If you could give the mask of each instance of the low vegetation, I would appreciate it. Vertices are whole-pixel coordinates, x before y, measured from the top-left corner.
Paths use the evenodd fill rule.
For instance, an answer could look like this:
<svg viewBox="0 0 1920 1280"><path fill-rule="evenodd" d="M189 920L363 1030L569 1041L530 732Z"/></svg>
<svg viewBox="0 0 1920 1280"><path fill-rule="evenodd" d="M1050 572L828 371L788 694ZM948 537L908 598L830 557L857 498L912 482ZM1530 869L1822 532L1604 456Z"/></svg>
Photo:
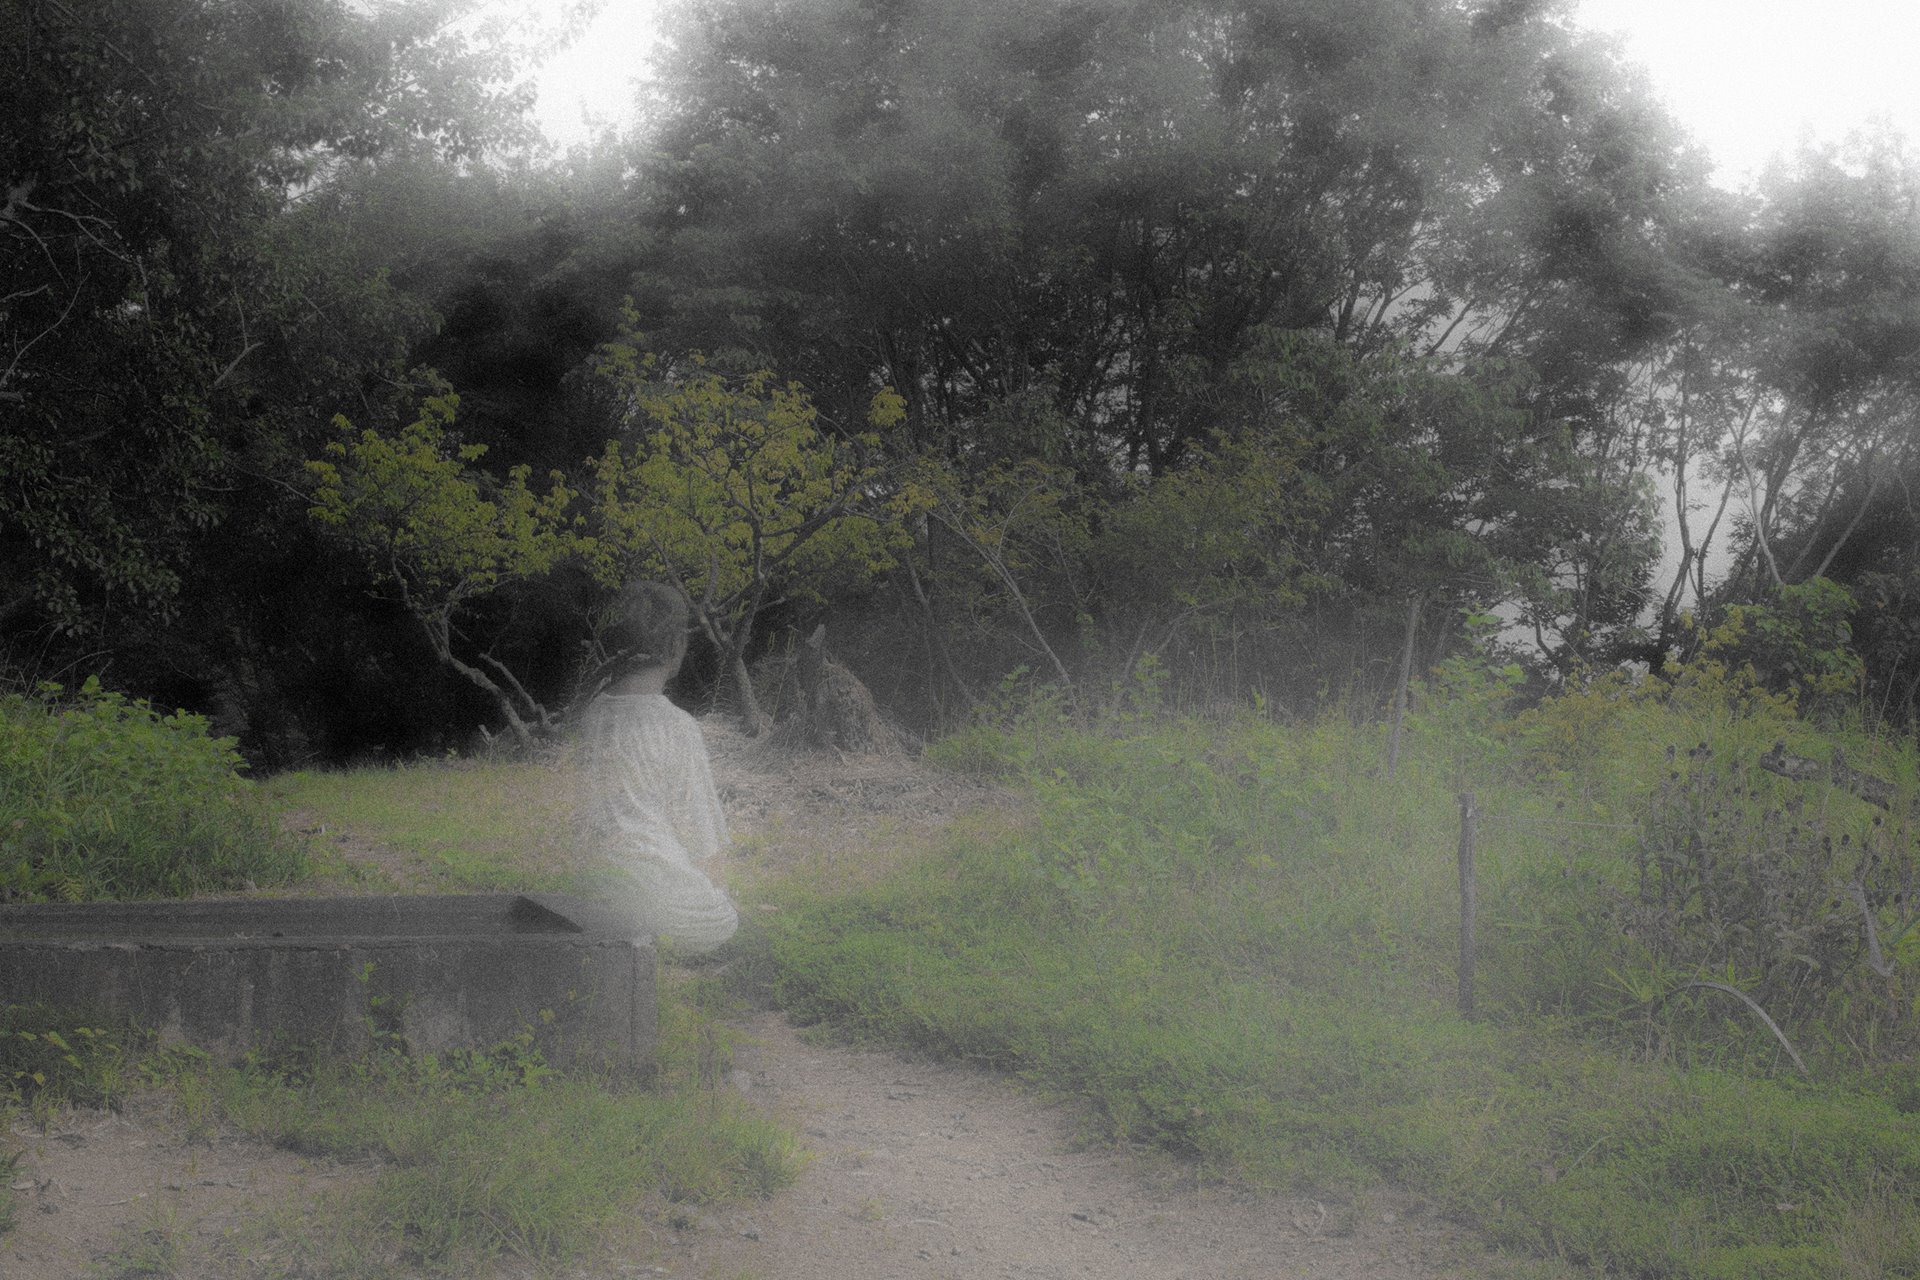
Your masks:
<svg viewBox="0 0 1920 1280"><path fill-rule="evenodd" d="M1729 631L1659 678L1599 677L1521 711L1518 670L1473 653L1446 661L1414 699L1391 767L1386 727L1337 711L1289 723L1256 708L1206 719L1168 713L1151 664L1098 715L1030 694L930 748L939 764L1020 789L1026 802L963 820L875 877L757 882L766 928L727 973L839 1032L1001 1068L1082 1103L1107 1140L1168 1151L1211 1179L1338 1197L1393 1183L1550 1275L1847 1280L1920 1274L1920 935L1914 932L1916 749L1851 722L1840 673L1818 670L1767 686ZM773 1192L798 1168L791 1136L730 1096L717 979L669 970L659 1087L643 1092L553 1076L523 1042L446 1058L321 1062L279 1058L223 1069L96 1020L16 1007L0 1018L0 1091L17 1120L45 1122L61 1104L114 1105L136 1087L172 1089L191 1138L226 1131L374 1171L321 1200L271 1205L232 1246L341 1278L455 1271L503 1257L542 1266L579 1256L648 1197L660 1206ZM564 805L546 767L454 764L282 776L260 790L309 825L320 848L340 831L383 850L396 883L458 890L588 883L549 851ZM1465 797L1472 796L1479 913L1472 1017L1461 1010L1458 855ZM1846 787L1770 771L1784 757L1832 761L1886 781L1871 803ZM179 1263L180 1232L158 1219L128 1229L126 1267Z"/></svg>
<svg viewBox="0 0 1920 1280"><path fill-rule="evenodd" d="M91 679L71 695L50 684L33 694L0 694L0 902L182 897L198 893L287 883L305 872L302 849L280 835L274 815L245 776L233 740L211 736L205 717L179 712L168 715L105 689Z"/></svg>
<svg viewBox="0 0 1920 1280"><path fill-rule="evenodd" d="M315 845L321 874L347 878L369 892L406 890L431 892L572 891L590 887L592 873L576 857L571 837L572 796L560 771L534 764L448 760L382 768L304 771L278 775L262 785L267 797L279 810L300 816L302 829ZM380 852L380 859L344 866L334 857L337 838Z"/></svg>
<svg viewBox="0 0 1920 1280"><path fill-rule="evenodd" d="M227 1124L282 1148L339 1161L375 1161L375 1176L317 1201L287 1205L255 1225L247 1250L299 1260L309 1273L347 1277L471 1273L476 1264L504 1256L546 1265L580 1256L607 1230L653 1201L679 1206L770 1195L791 1182L801 1163L792 1133L726 1091L726 1037L685 989L666 997L662 1078L644 1091L554 1074L522 1043L509 1043L488 1054L417 1058L382 1056L369 1063L256 1063L242 1070L212 1072L207 1083Z"/></svg>
<svg viewBox="0 0 1920 1280"><path fill-rule="evenodd" d="M791 1133L725 1090L731 1044L708 1010L712 983L681 977L664 997L660 1072L647 1089L554 1074L524 1037L485 1052L413 1057L387 1051L362 1060L259 1058L224 1068L191 1051L160 1050L139 1030L90 1026L42 1008L0 1010L0 1098L43 1126L65 1105L118 1106L135 1087L170 1090L187 1142L206 1142L221 1132L251 1136L275 1147L374 1170L316 1198L270 1203L229 1242L263 1273L353 1279L463 1273L502 1256L544 1265L580 1256L609 1228L653 1203L674 1206L769 1195L791 1181L801 1164ZM163 1224L141 1223L129 1230L116 1274L171 1274L188 1246ZM17 1212L12 1193L0 1188L0 1225ZM0 1154L0 1170L19 1160L18 1151Z"/></svg>
<svg viewBox="0 0 1920 1280"><path fill-rule="evenodd" d="M1515 716L1506 670L1469 658L1449 663L1413 716L1395 775L1385 776L1383 731L1334 713L1302 724L1182 719L1126 711L1090 725L1045 702L939 744L940 760L1019 783L1032 797L1030 818L957 830L940 847L867 889L828 896L797 883L778 890L771 944L777 994L793 1011L847 1031L1003 1067L1086 1103L1110 1138L1189 1156L1209 1175L1279 1188L1357 1191L1392 1179L1475 1224L1496 1244L1610 1274L1662 1277L1859 1277L1915 1274L1920 1265L1920 1100L1911 933L1913 751L1858 735L1823 733L1743 673L1706 659L1669 681L1603 680ZM1890 815L1832 787L1777 778L1757 761L1781 740L1823 760L1839 742L1899 785ZM1477 1019L1457 1011L1460 797L1475 795L1479 894Z"/></svg>

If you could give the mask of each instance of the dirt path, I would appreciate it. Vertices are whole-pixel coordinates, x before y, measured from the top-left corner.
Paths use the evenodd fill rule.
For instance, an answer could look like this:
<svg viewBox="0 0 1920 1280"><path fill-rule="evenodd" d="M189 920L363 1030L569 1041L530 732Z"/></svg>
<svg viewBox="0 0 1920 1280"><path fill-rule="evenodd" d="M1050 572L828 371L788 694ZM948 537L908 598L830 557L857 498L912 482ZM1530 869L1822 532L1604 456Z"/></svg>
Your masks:
<svg viewBox="0 0 1920 1280"><path fill-rule="evenodd" d="M1189 1174L1171 1161L1084 1147L1072 1107L1042 1104L1010 1080L969 1068L808 1041L775 1012L745 1018L732 1082L749 1097L791 1121L813 1158L796 1186L773 1202L700 1217L670 1243L668 1274L724 1280L850 1280L1111 1277L1115 1280L1279 1280L1432 1280L1487 1274L1486 1259L1451 1227L1398 1196L1347 1205L1195 1187ZM724 726L708 722L709 744L737 841L719 872L737 887L797 871L817 884L862 880L885 867L905 843L958 819L1018 820L1015 798L901 758L783 755L751 746Z"/></svg>
<svg viewBox="0 0 1920 1280"><path fill-rule="evenodd" d="M597 1257L556 1273L567 1280L676 1276L696 1280L1034 1280L1088 1276L1129 1280L1281 1280L1433 1280L1486 1275L1495 1269L1455 1229L1401 1198L1383 1195L1352 1205L1197 1187L1175 1162L1082 1146L1072 1107L1039 1102L1010 1080L968 1068L811 1042L774 1012L743 1014L731 1082L751 1099L790 1121L811 1158L797 1184L768 1203L667 1211ZM9 1280L77 1280L85 1276L170 1275L186 1279L259 1273L234 1259L232 1233L263 1206L367 1176L227 1135L186 1140L190 1120L162 1095L137 1097L124 1114L68 1113L47 1134L19 1126L28 1153L12 1180L24 1192L19 1226L0 1240L0 1275ZM800 871L823 885L857 882L876 873L916 839L954 820L1018 821L1018 803L986 786L935 773L909 758L774 755L709 721L717 781L738 837L719 873L748 899L767 878ZM490 1280L557 1275L506 1264ZM169 1239L181 1247L142 1259L142 1243ZM278 1274L300 1274L297 1259L281 1258Z"/></svg>
<svg viewBox="0 0 1920 1280"><path fill-rule="evenodd" d="M25 1154L9 1181L18 1194L19 1220L12 1232L0 1237L0 1276L8 1280L80 1280L84 1277L168 1276L189 1280L226 1273L212 1258L263 1206L294 1197L308 1199L363 1173L325 1160L312 1160L247 1139L213 1132L188 1140L189 1121L163 1092L134 1091L122 1111L65 1110L43 1131L28 1123L17 1124L12 1133Z"/></svg>
<svg viewBox="0 0 1920 1280"><path fill-rule="evenodd" d="M736 1056L735 1085L796 1125L813 1159L796 1186L773 1202L697 1217L679 1234L660 1263L668 1274L719 1280L745 1275L773 1280L1002 1280L1109 1277L1115 1280L1305 1280L1434 1280L1483 1274L1453 1228L1392 1197L1346 1206L1196 1187L1168 1162L1080 1146L1071 1108L1038 1102L1007 1081L971 1069L806 1042L779 1014L765 1013L741 1023L751 1042Z"/></svg>

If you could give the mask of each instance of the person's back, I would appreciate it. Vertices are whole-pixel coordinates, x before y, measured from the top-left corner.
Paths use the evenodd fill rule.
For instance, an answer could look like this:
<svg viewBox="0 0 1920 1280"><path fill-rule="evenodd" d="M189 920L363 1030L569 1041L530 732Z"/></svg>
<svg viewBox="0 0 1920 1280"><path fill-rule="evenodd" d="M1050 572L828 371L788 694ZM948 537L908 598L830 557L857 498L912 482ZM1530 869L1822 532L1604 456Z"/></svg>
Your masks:
<svg viewBox="0 0 1920 1280"><path fill-rule="evenodd" d="M696 721L667 698L662 690L684 656L686 609L680 594L653 582L629 588L610 634L626 655L624 668L606 691L596 697L583 717L579 746L582 792L581 833L612 877L611 898L634 921L636 934L671 937L677 946L696 952L714 949L735 932L738 916L730 899L694 863L717 854L727 839L726 822L714 787L705 743Z"/></svg>

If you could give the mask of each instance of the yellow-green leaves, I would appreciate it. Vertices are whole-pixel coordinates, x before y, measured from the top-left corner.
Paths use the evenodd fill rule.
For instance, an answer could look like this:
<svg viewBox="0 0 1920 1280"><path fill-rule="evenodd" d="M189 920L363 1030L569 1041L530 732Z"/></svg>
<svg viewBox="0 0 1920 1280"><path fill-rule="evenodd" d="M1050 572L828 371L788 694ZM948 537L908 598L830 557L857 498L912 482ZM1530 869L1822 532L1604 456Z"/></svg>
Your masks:
<svg viewBox="0 0 1920 1280"><path fill-rule="evenodd" d="M672 371L642 349L630 309L621 339L600 349L594 370L624 410L624 429L591 464L590 537L580 543L589 571L605 587L646 575L675 583L688 594L701 629L720 650L743 720L755 732L763 722L743 660L762 604L775 597L823 600L835 586L861 581L890 566L907 537L881 496L876 469L866 459L878 450L878 432L905 420L905 401L889 387L874 396L866 414L867 432L835 434L822 427L817 409L799 384L778 382L768 370L730 377L696 356Z"/></svg>
<svg viewBox="0 0 1920 1280"><path fill-rule="evenodd" d="M314 482L310 515L362 550L376 578L399 589L415 612L445 610L509 581L543 575L574 547L569 510L574 495L556 471L545 494L529 488L530 467L514 467L502 483L474 469L486 446L460 443L452 432L459 397L444 391L424 400L416 420L391 437L369 427L356 431L344 417L334 419L342 438L327 445L324 458L306 463Z"/></svg>
<svg viewBox="0 0 1920 1280"><path fill-rule="evenodd" d="M745 603L769 587L776 576L785 592L815 598L830 578L867 576L889 565L900 536L868 511L875 471L859 455L879 442L871 432L836 439L821 428L818 412L801 386L777 382L769 371L729 377L695 357L686 371L665 377L654 356L639 356L630 341L605 347L597 369L625 402L628 429L594 460L590 503L594 537L582 547L595 578L609 586L644 572L677 579L697 601ZM904 418L904 401L889 387L873 398L869 424L887 428Z"/></svg>
<svg viewBox="0 0 1920 1280"><path fill-rule="evenodd" d="M882 430L899 425L906 419L906 401L893 387L886 386L872 398L868 414L869 426Z"/></svg>
<svg viewBox="0 0 1920 1280"><path fill-rule="evenodd" d="M865 417L872 430L840 437L827 432L805 390L764 371L729 377L696 356L671 377L637 339L629 330L597 353L593 369L618 406L622 429L589 461L584 503L557 471L543 492L532 488L530 467L514 467L500 480L476 468L485 447L460 442L453 430L459 399L443 386L423 401L416 419L393 435L335 420L342 436L307 466L313 481L310 515L360 549L376 582L395 591L427 633L441 660L496 697L517 736L550 717L490 654L470 664L455 654L453 618L466 603L515 581L537 578L576 555L599 584L611 588L641 576L668 580L688 592L698 621L738 683L746 683L741 660L760 606L775 594L822 600L835 586L864 579L888 566L905 535L881 508L874 469L862 457L878 450L878 432L905 419L905 401L889 387L874 397Z"/></svg>
<svg viewBox="0 0 1920 1280"><path fill-rule="evenodd" d="M549 714L500 661L484 651L477 657L494 675L455 653L455 617L468 603L508 583L543 576L579 546L569 509L575 496L558 471L543 494L529 487L531 467L515 466L502 482L474 468L485 446L460 443L452 431L459 398L443 387L423 401L417 418L392 437L370 427L356 432L344 417L334 420L343 437L327 445L324 458L306 463L314 484L309 515L360 550L377 585L394 591L424 631L440 661L494 697L517 740L525 746L534 731L552 728Z"/></svg>

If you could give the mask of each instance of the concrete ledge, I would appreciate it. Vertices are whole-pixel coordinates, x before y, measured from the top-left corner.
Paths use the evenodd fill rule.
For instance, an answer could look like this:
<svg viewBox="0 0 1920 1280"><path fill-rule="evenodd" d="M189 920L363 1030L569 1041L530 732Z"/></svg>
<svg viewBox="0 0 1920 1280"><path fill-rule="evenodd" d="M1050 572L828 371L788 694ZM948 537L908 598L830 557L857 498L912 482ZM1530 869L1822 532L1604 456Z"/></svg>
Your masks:
<svg viewBox="0 0 1920 1280"><path fill-rule="evenodd" d="M233 1061L255 1046L296 1045L359 1054L380 1038L415 1053L489 1048L528 1030L550 1063L563 1069L593 1067L640 1075L651 1068L657 1040L655 955L649 940L624 936L619 918L593 903L549 894L0 906L0 1002L39 1002L120 1017Z"/></svg>

